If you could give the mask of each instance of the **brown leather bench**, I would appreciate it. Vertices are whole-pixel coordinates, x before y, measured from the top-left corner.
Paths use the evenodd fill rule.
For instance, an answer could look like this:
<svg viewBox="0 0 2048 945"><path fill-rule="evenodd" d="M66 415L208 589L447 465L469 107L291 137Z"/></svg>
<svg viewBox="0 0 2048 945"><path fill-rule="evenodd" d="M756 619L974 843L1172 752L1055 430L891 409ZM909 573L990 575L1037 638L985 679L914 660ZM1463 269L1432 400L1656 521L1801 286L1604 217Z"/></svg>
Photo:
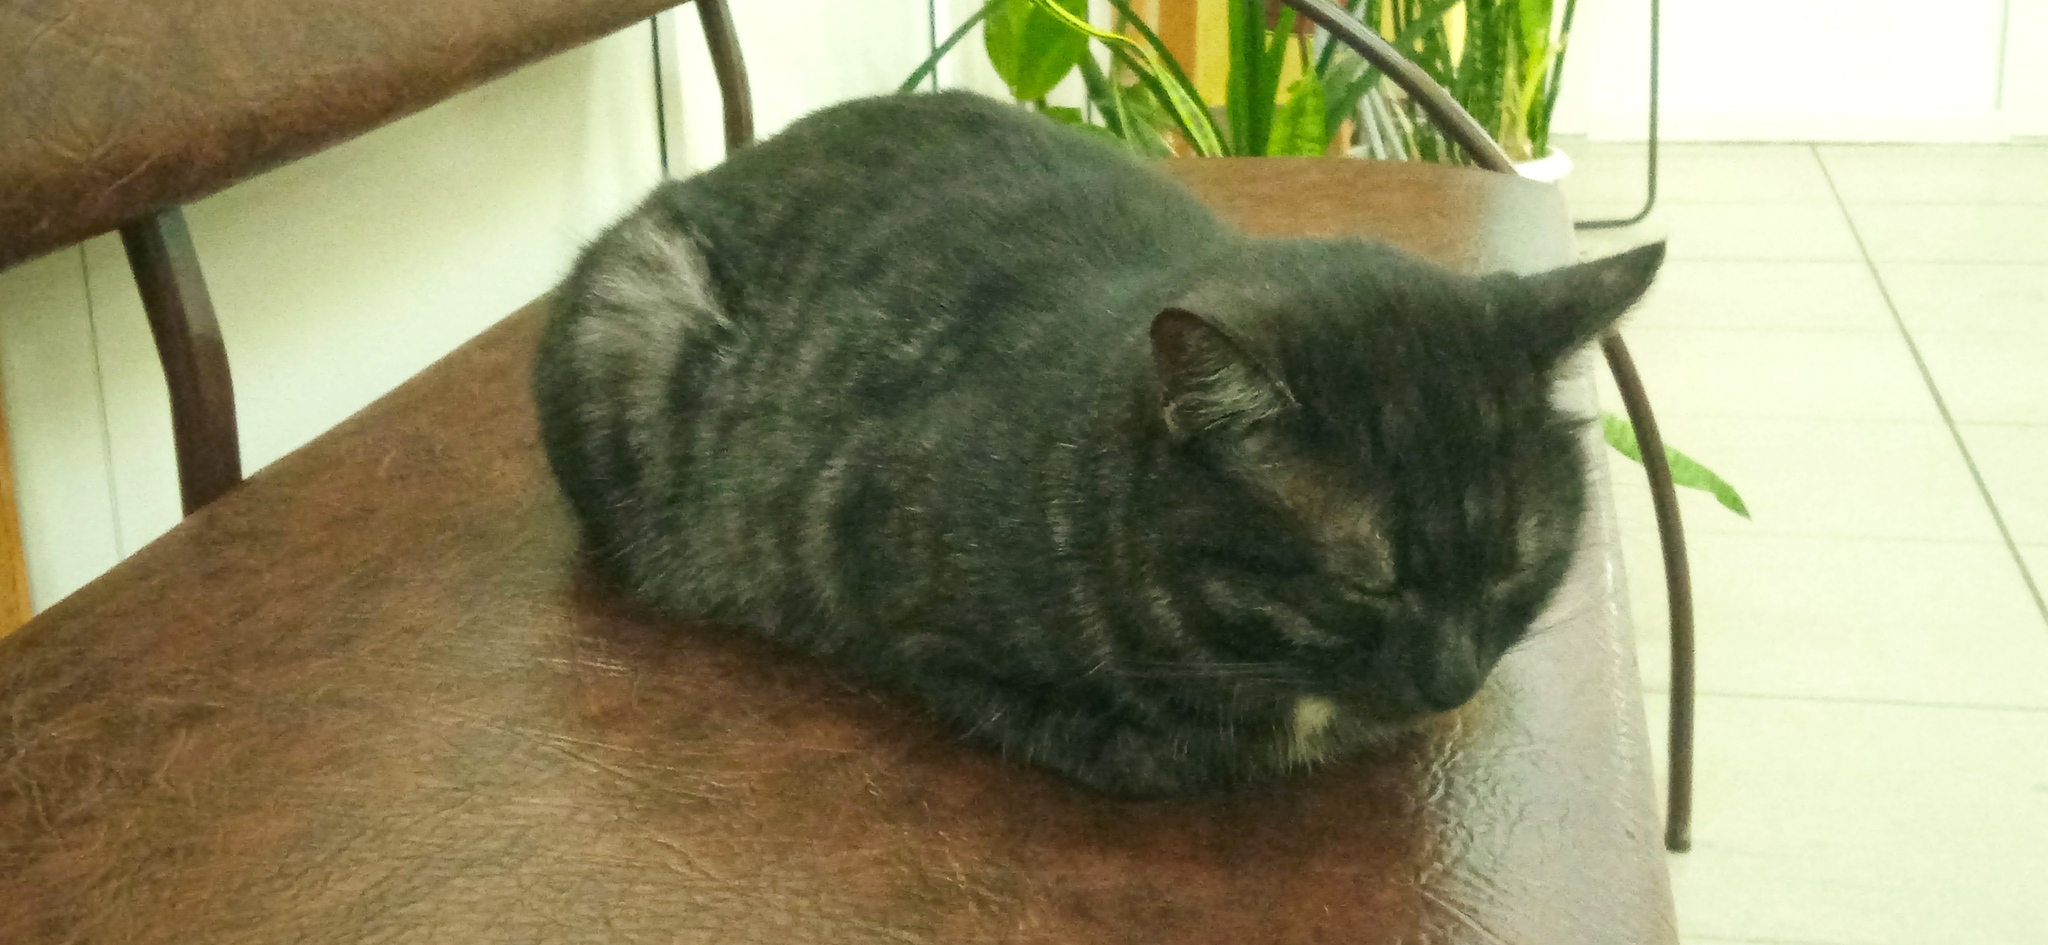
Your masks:
<svg viewBox="0 0 2048 945"><path fill-rule="evenodd" d="M0 941L927 942L1676 942L1630 640L1620 607L1605 481L1595 481L1595 515L1574 573L1532 642L1505 660L1478 700L1390 752L1254 791L1196 801L1116 802L954 741L912 705L730 628L667 621L634 610L576 568L573 535L534 442L526 379L538 311L529 307L364 411L205 507L0 645ZM1352 162L1204 161L1173 166L1199 194L1251 231L1373 234L1462 269L1542 269L1572 260L1571 237L1555 190L1503 175L1430 166ZM631 21L563 15L584 5L528 0L470 20L511 53L443 88L452 91L518 60ZM176 171L164 191L90 223L37 223L56 203L0 217L10 261L199 191ZM456 14L333 0L397 43L422 16L460 30ZM416 77L449 62L430 58L386 67ZM260 113L197 128L267 127ZM519 16L553 31L545 42L519 32ZM162 144L187 159L216 144Z"/></svg>

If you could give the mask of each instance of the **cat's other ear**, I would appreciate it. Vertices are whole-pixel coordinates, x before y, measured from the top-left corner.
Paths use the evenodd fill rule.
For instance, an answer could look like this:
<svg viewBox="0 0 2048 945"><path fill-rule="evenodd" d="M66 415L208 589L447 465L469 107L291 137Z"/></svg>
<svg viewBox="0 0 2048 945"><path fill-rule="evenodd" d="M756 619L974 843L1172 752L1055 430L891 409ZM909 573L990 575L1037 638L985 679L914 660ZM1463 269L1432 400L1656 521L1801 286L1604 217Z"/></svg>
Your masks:
<svg viewBox="0 0 2048 945"><path fill-rule="evenodd" d="M1167 430L1177 438L1187 438L1209 432L1241 430L1282 411L1296 402L1286 387L1241 344L1206 319L1182 308L1166 308L1154 318L1150 330L1154 361L1162 393L1162 414Z"/></svg>
<svg viewBox="0 0 2048 945"><path fill-rule="evenodd" d="M1528 277L1524 281L1529 295L1525 297L1529 309L1513 313L1521 335L1538 364L1550 366L1603 334L1647 292L1665 257L1665 244L1660 241L1608 257Z"/></svg>

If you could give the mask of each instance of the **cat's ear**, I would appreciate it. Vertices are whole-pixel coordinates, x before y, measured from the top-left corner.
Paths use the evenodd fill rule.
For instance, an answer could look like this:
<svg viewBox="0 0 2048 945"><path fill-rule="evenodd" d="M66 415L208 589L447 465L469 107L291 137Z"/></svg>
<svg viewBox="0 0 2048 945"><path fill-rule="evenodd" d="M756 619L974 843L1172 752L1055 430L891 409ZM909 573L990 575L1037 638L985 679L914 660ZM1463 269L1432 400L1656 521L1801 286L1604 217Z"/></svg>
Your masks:
<svg viewBox="0 0 2048 945"><path fill-rule="evenodd" d="M1205 318L1181 308L1167 308L1154 317L1150 330L1154 361L1161 387L1163 419L1170 433L1183 438L1213 431L1240 430L1283 411L1296 402L1280 379L1237 341Z"/></svg>
<svg viewBox="0 0 2048 945"><path fill-rule="evenodd" d="M1529 309L1514 313L1520 334L1538 362L1548 367L1603 334L1647 292L1665 257L1665 245L1661 241L1608 257L1524 278Z"/></svg>

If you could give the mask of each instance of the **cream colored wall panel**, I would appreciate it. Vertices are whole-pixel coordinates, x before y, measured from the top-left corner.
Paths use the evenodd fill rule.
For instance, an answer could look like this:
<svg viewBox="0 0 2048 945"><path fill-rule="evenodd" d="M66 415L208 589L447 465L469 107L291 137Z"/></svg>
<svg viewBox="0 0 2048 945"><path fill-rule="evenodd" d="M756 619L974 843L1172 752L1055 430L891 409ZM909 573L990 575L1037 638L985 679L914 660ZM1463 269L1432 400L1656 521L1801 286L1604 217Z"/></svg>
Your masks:
<svg viewBox="0 0 2048 945"><path fill-rule="evenodd" d="M2048 0L2008 0L2004 73L2001 102L2008 132L2014 136L2048 137Z"/></svg>
<svg viewBox="0 0 2048 945"><path fill-rule="evenodd" d="M0 377L4 377L7 420L32 603L40 611L119 561L112 482L82 250L70 247L0 274Z"/></svg>
<svg viewBox="0 0 2048 945"><path fill-rule="evenodd" d="M754 97L757 135L766 138L812 110L847 99L892 91L929 53L929 0L784 0L775 3L742 0L733 4L733 14ZM681 177L723 159L722 115L718 87L706 54L697 12L686 5L662 15L665 48L673 51L676 72L671 74L672 172Z"/></svg>
<svg viewBox="0 0 2048 945"><path fill-rule="evenodd" d="M1935 5L1918 0L1665 0L1663 7L1663 110L1665 135L1672 140L1994 140L2002 136L1997 89L2006 0L1953 0ZM1643 136L1647 91L1647 33L1649 0L1580 0L1558 120L1558 131L1632 140ZM2012 0L2015 11L2039 0Z"/></svg>

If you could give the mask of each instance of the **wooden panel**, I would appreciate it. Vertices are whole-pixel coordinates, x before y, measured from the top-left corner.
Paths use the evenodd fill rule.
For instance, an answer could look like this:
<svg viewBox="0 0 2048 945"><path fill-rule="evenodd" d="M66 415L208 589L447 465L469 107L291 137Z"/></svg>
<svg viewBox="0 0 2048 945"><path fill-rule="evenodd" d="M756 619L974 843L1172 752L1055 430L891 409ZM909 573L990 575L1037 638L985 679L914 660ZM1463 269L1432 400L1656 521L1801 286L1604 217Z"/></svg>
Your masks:
<svg viewBox="0 0 2048 945"><path fill-rule="evenodd" d="M1196 62L1197 50L1197 0L1158 0L1156 17L1152 17L1157 33L1175 59L1192 72Z"/></svg>
<svg viewBox="0 0 2048 945"><path fill-rule="evenodd" d="M4 395L0 395L0 636L4 636L27 621L32 615L22 537L20 529L11 450L5 412Z"/></svg>

